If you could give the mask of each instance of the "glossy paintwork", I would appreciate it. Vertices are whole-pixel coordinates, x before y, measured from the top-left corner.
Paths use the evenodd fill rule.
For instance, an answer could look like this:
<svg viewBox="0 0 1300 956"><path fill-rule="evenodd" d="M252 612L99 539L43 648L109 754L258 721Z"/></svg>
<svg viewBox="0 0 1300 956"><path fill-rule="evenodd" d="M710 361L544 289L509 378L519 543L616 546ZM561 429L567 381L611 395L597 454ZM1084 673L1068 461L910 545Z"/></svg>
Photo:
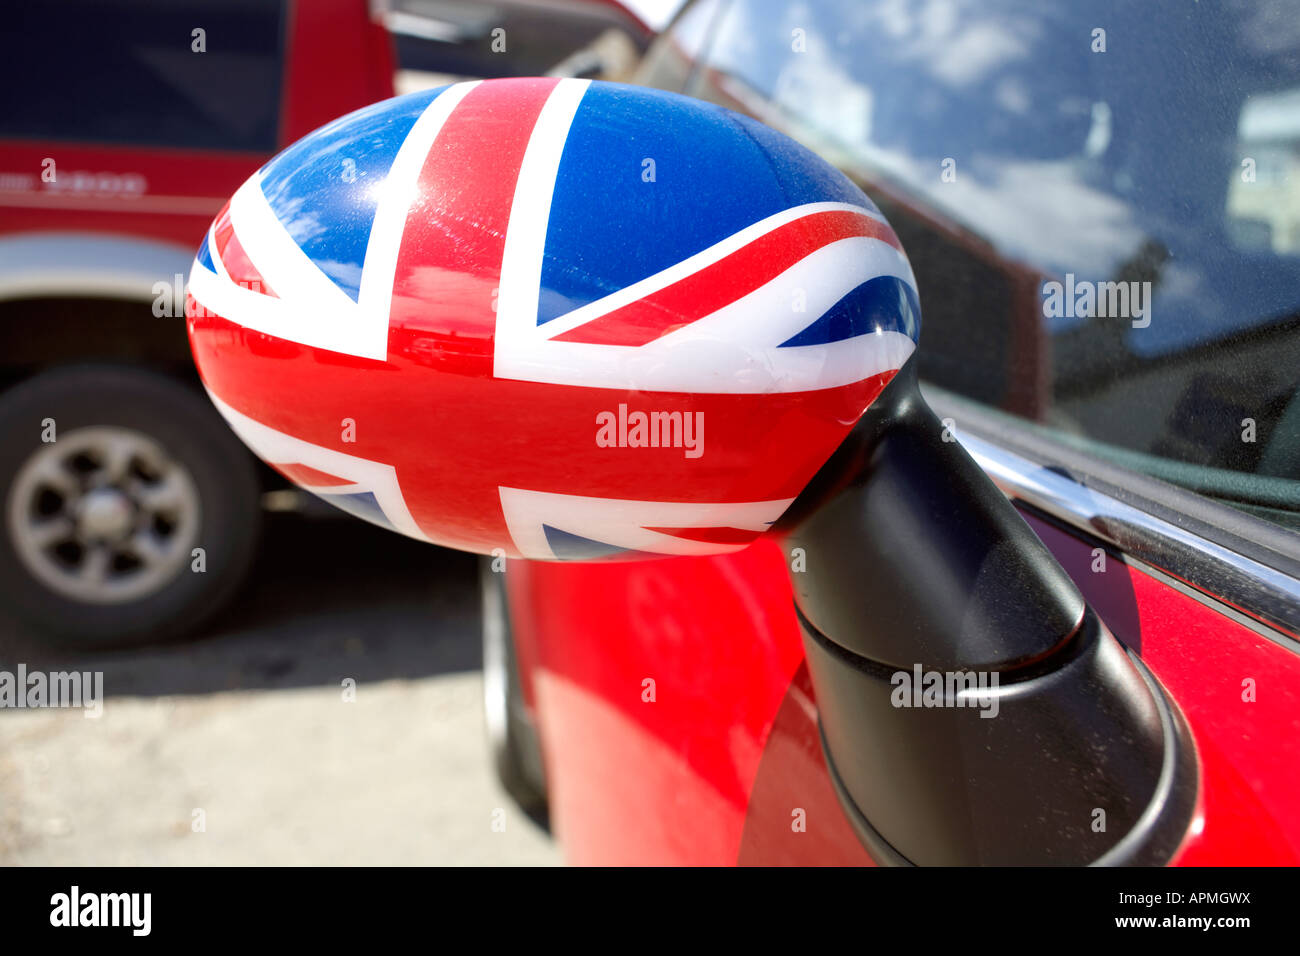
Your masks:
<svg viewBox="0 0 1300 956"><path fill-rule="evenodd" d="M816 703L806 678L784 559L775 544L764 541L736 555L594 568L512 561L507 580L522 657L528 660L550 783L553 822L571 860L584 863L759 863L846 864L866 862L826 778L815 727ZM1104 573L1093 573L1094 545L1031 517L1032 524L1120 640L1135 648L1180 706L1193 732L1201 771L1201 808L1175 864L1295 864L1300 861L1300 820L1293 811L1300 770L1300 657L1153 576L1110 557ZM642 681L656 679L656 702L642 702ZM792 813L804 808L807 832L792 831ZM1255 682L1255 701L1241 698L1247 678Z"/></svg>
<svg viewBox="0 0 1300 956"><path fill-rule="evenodd" d="M576 863L736 863L747 807L771 724L801 663L802 651L783 562L776 544L764 540L734 555L598 566L508 562L507 580L517 644L536 664L530 675L547 767L552 813L568 858ZM814 807L811 827L826 818ZM840 814L832 794L828 809Z"/></svg>

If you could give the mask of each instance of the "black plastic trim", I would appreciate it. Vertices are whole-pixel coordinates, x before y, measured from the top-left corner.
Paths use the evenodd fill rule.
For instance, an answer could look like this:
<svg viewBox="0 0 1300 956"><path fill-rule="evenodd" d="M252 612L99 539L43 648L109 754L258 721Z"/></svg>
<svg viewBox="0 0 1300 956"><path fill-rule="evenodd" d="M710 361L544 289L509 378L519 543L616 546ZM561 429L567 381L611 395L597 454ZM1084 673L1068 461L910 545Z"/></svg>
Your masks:
<svg viewBox="0 0 1300 956"><path fill-rule="evenodd" d="M917 388L914 359L907 362L868 411L859 425L786 514L799 523L786 536L786 548L802 548L806 572L790 575L798 606L814 627L856 655L898 668L921 662L926 668L1008 670L1051 654L1078 628L1086 606L1076 587L1040 539L923 401Z"/></svg>
<svg viewBox="0 0 1300 956"><path fill-rule="evenodd" d="M924 865L1071 865L1168 862L1188 830L1196 800L1196 754L1187 726L1150 673L1110 633L1038 536L925 403L910 359L782 520L791 561L793 590L828 763L838 792L864 844L883 861ZM941 678L937 697L896 691L928 684L935 671Z"/></svg>
<svg viewBox="0 0 1300 956"><path fill-rule="evenodd" d="M970 710L906 711L889 707L890 685L877 662L863 662L804 626L805 647L819 702L819 731L833 785L851 824L873 859L883 865L1162 865L1169 862L1186 836L1196 805L1199 780L1193 740L1181 713L1135 654L1123 650L1091 614L1082 638L1073 641L1053 667L1000 686L1002 712L989 721ZM1098 808L1106 809L1106 833L1091 830Z"/></svg>
<svg viewBox="0 0 1300 956"><path fill-rule="evenodd" d="M1165 765L1162 769L1162 784L1148 809L1147 816L1104 856L1088 865L1093 866L1162 866L1171 860L1188 835L1184 822L1194 813L1199 785L1196 762L1178 757L1192 747L1185 718L1158 686L1140 659L1130 652L1134 664L1158 696L1163 715L1162 724L1165 730ZM818 722L818 731L832 785L850 823L872 860L879 866L904 867L915 866L880 834L853 801L829 751L823 726Z"/></svg>

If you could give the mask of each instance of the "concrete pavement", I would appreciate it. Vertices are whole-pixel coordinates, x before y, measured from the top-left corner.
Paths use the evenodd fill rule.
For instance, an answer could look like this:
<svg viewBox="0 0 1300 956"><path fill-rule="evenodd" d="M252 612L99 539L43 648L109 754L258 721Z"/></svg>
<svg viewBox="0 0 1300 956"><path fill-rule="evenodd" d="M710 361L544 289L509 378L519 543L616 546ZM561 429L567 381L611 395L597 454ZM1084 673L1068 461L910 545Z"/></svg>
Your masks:
<svg viewBox="0 0 1300 956"><path fill-rule="evenodd" d="M84 653L51 650L34 634L0 632L0 668L25 662L29 669L104 671L104 716L92 720L75 710L0 710L0 864L81 865L148 864L514 864L547 865L561 861L557 847L503 794L491 771L483 732L474 559L405 540L350 520L312 520L286 514L273 519L253 583L238 607L196 641L122 652Z"/></svg>

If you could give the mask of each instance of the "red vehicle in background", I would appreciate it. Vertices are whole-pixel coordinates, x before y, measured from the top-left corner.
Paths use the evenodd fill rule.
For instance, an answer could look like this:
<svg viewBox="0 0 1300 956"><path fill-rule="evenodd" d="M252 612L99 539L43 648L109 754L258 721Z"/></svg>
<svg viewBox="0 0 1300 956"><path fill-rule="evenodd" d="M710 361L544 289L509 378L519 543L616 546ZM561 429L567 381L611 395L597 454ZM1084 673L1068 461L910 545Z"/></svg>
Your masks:
<svg viewBox="0 0 1300 956"><path fill-rule="evenodd" d="M191 2L164 5L116 0L112 2L22 6L6 12L8 47L0 70L10 94L0 127L0 500L0 605L53 634L97 644L162 637L192 629L233 595L254 554L263 481L251 460L204 401L188 360L181 293L196 242L230 193L274 152L341 113L393 94L391 39L362 0Z"/></svg>
<svg viewBox="0 0 1300 956"><path fill-rule="evenodd" d="M8 12L0 78L9 95L0 126L0 608L45 633L98 646L190 633L234 594L253 557L263 490L279 480L253 463L202 398L185 346L182 293L197 240L234 189L275 152L340 115L403 90L438 84L445 75L504 75L558 68L599 71L633 63L650 38L650 30L618 4L511 0L480 9L456 3L378 3L367 0L190 0L160 5L146 0L62 1L56 4L24 4Z"/></svg>

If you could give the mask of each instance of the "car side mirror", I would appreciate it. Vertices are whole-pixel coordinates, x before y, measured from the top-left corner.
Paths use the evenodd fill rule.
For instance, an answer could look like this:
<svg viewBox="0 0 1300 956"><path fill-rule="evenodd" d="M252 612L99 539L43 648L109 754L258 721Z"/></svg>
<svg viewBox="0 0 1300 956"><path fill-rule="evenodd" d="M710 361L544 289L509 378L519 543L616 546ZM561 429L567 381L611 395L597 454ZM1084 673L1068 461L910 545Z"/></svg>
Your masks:
<svg viewBox="0 0 1300 956"><path fill-rule="evenodd" d="M873 203L846 177L803 147L750 118L674 94L573 79L512 79L467 83L389 100L341 118L288 148L247 181L213 223L192 269L187 310L193 355L210 396L242 440L292 481L349 511L408 535L465 550L537 559L603 560L725 553L772 532L808 554L808 572L792 576L832 777L863 840L880 861L925 863L1165 861L1185 834L1196 793L1194 757L1183 721L1148 673L1108 633L1048 551L923 403L911 359L921 330L917 285L898 238ZM934 709L898 705L894 676L914 672L991 678L942 692ZM997 720L982 719L970 701L996 701Z"/></svg>

